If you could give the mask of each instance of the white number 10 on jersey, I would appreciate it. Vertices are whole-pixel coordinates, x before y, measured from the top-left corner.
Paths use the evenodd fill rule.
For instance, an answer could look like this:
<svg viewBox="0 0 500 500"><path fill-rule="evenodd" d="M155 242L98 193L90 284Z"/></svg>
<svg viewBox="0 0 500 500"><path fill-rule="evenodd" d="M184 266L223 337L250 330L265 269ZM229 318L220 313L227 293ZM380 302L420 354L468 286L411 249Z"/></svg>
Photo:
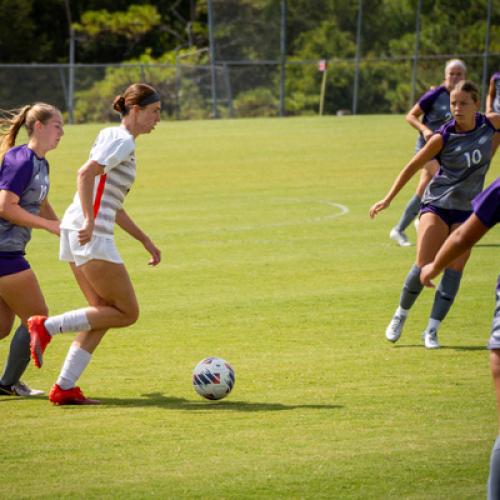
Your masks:
<svg viewBox="0 0 500 500"><path fill-rule="evenodd" d="M469 168L473 165L476 165L481 161L482 157L480 150L476 149L474 150L473 150L472 154L468 152L465 152L464 155L466 159L468 168Z"/></svg>

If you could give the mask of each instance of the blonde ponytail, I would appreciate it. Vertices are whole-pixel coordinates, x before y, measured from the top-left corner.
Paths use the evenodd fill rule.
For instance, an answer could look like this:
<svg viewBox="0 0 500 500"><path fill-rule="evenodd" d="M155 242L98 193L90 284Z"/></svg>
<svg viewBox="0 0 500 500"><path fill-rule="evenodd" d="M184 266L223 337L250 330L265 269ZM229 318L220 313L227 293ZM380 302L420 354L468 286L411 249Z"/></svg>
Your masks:
<svg viewBox="0 0 500 500"><path fill-rule="evenodd" d="M27 105L21 108L12 110L0 110L0 163L2 162L6 152L14 146L20 129L24 125L30 138L33 133L36 120L44 124L55 114L60 112L57 108L49 104L40 102L32 105Z"/></svg>
<svg viewBox="0 0 500 500"><path fill-rule="evenodd" d="M19 109L7 111L4 110L0 111L2 115L0 118L0 162L3 161L3 158L8 150L14 146L19 131L22 125L26 124L26 117L28 112L31 108L31 104Z"/></svg>

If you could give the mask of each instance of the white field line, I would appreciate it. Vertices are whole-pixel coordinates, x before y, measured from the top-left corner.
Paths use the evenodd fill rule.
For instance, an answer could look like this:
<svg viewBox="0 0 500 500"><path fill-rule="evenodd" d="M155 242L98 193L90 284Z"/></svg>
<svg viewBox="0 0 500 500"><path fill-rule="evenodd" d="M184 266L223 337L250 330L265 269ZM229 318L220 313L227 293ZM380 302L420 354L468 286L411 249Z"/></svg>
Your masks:
<svg viewBox="0 0 500 500"><path fill-rule="evenodd" d="M295 205L300 204L306 204L309 206L316 204L324 205L336 209L331 213L316 217L311 217L299 220L287 220L282 222L242 225L226 225L204 230L185 230L175 231L170 234L189 234L203 232L214 234L215 233L243 232L269 228L276 228L301 225L318 224L331 221L343 216L349 213L349 209L347 206L328 200L301 199L299 198L275 198L274 201L284 202Z"/></svg>

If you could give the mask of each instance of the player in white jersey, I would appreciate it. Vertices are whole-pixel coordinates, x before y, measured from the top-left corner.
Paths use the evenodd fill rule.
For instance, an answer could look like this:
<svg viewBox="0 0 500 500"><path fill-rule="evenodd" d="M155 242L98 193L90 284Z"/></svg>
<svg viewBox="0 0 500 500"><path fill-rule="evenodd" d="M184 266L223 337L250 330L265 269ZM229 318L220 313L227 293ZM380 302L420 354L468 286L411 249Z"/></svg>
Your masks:
<svg viewBox="0 0 500 500"><path fill-rule="evenodd" d="M68 332L79 332L69 350L59 377L49 393L49 400L56 405L77 404L95 404L99 402L86 398L76 383L90 361L92 354L109 328L125 327L137 322L139 309L134 289L124 264L116 248L113 233L116 224L141 243L151 256L149 264L155 266L160 262L160 251L124 210L122 204L135 178L135 140L139 135L150 133L160 119L160 96L151 86L144 84L133 84L122 95L115 98L113 107L122 117L121 126L106 128L100 132L91 150L89 159L78 171L77 192L61 223L60 259L69 262L76 279L90 306L55 316L33 316L28 321L31 339L31 353L36 366L41 367L43 352L54 334Z"/></svg>
<svg viewBox="0 0 500 500"><path fill-rule="evenodd" d="M419 132L416 144L415 152L419 151L439 128L452 118L450 107L450 93L458 82L465 79L466 73L465 63L459 59L452 59L446 63L443 83L439 86L431 89L423 95L406 115L406 121ZM390 231L390 238L402 247L411 245L404 231L414 219L418 222L415 218L418 214L422 197L425 189L439 168L438 162L433 159L426 164L421 170L420 179L415 193L406 206L398 222Z"/></svg>

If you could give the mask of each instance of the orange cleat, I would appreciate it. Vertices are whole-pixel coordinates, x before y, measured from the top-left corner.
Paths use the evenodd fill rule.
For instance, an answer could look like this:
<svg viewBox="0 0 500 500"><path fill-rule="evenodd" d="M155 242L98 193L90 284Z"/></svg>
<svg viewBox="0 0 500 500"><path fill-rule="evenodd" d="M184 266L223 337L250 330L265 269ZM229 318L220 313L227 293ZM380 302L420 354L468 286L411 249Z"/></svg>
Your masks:
<svg viewBox="0 0 500 500"><path fill-rule="evenodd" d="M28 319L28 326L30 337L30 347L31 355L35 365L39 368L41 368L43 363L43 354L47 346L50 342L52 338L48 332L44 325L47 318L46 316L33 316Z"/></svg>
<svg viewBox="0 0 500 500"><path fill-rule="evenodd" d="M86 398L79 387L75 387L66 390L62 389L59 385L55 384L52 388L49 393L49 400L55 405L95 405L100 404L100 401Z"/></svg>

